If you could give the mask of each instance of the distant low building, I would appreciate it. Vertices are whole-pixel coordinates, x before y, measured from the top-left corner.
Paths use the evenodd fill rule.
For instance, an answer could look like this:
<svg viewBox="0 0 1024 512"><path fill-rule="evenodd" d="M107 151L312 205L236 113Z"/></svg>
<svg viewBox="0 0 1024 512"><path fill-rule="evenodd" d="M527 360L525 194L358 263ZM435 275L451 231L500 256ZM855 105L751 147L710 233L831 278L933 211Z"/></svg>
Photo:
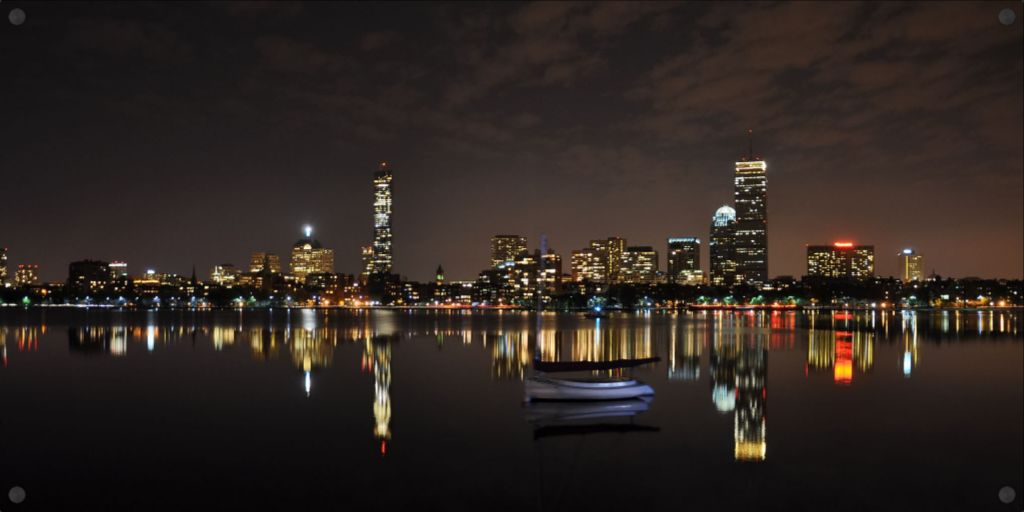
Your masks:
<svg viewBox="0 0 1024 512"><path fill-rule="evenodd" d="M15 286L36 286L39 282L38 272L39 270L39 266L35 264L19 264L15 276Z"/></svg>
<svg viewBox="0 0 1024 512"><path fill-rule="evenodd" d="M96 260L81 260L70 263L66 290L73 296L83 297L105 293L110 283L110 271L108 262Z"/></svg>
<svg viewBox="0 0 1024 512"><path fill-rule="evenodd" d="M255 252L251 254L249 270L250 273L258 273L263 271L265 267L268 267L271 273L280 274L282 270L279 256L276 254L264 252Z"/></svg>

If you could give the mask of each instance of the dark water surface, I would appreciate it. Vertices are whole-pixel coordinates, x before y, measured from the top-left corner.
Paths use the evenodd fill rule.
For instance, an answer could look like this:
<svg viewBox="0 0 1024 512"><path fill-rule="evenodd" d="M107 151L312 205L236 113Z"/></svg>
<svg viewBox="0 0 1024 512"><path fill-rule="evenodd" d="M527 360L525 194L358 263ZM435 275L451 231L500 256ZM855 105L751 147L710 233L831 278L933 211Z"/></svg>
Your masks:
<svg viewBox="0 0 1024 512"><path fill-rule="evenodd" d="M570 315L497 312L319 311L131 312L0 308L0 510L300 510L459 510L1023 510L1024 347L1021 312L845 313L702 313L621 315L597 322ZM523 381L538 343L544 360L598 360L658 356L661 362L631 372L657 390L652 403L523 405ZM7 496L14 485L25 489L25 501L15 505ZM1017 496L1006 505L998 495L1008 485Z"/></svg>

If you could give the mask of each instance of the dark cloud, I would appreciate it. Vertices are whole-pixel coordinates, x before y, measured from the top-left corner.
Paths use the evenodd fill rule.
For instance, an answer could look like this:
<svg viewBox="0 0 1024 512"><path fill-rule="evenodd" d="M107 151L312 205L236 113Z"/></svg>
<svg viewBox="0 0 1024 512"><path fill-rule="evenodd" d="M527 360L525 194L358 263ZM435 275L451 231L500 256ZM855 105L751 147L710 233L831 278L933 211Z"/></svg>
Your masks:
<svg viewBox="0 0 1024 512"><path fill-rule="evenodd" d="M46 211L28 194L15 194L0 207L0 229L15 261L39 261L45 278L60 278L65 261L81 257L128 258L130 263L183 271L225 261L241 263L252 249L284 250L304 222L314 223L323 241L337 250L339 271L356 272L370 232L369 177L377 160L392 160L396 174L396 263L401 272L423 279L441 262L454 278L470 278L486 264L487 238L495 232L522 232L535 243L541 233L564 255L592 238L617 235L662 249L667 235L706 235L713 209L731 201L732 162L746 150L745 130L755 129L755 149L769 159L772 274L802 274L804 245L846 236L878 246L880 273L893 273L896 249L911 244L926 254L928 267L950 275L1023 275L1024 216L1021 24L1000 25L998 3L573 3L398 5L230 2L209 4L109 4L88 8L75 4L40 4L31 12L34 25L0 30L3 69L20 70L0 85L11 102L0 123L0 167L15 190L47 190ZM12 215L11 211L38 211L31 217Z"/></svg>

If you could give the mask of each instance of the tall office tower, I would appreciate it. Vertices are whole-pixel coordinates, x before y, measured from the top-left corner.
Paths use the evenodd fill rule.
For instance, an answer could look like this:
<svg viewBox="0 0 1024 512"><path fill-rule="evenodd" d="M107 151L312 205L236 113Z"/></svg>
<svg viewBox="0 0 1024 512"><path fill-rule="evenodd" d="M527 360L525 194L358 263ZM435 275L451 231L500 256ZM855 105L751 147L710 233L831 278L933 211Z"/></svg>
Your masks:
<svg viewBox="0 0 1024 512"><path fill-rule="evenodd" d="M657 275L658 266L658 254L651 246L632 246L625 249L622 253L621 265L619 271L619 282L632 283L653 283Z"/></svg>
<svg viewBox="0 0 1024 512"><path fill-rule="evenodd" d="M270 273L281 274L281 266L280 259L277 254L262 252L254 252L251 256L249 269L250 273L259 273L264 271L265 266Z"/></svg>
<svg viewBox="0 0 1024 512"><path fill-rule="evenodd" d="M522 254L527 252L527 242L525 237L518 235L494 235L491 239L491 267L496 268L506 264L513 263L522 256Z"/></svg>
<svg viewBox="0 0 1024 512"><path fill-rule="evenodd" d="M912 248L904 248L898 256L899 258L899 267L900 273L899 277L905 282L920 281L924 280L923 263L923 257L915 252Z"/></svg>
<svg viewBox="0 0 1024 512"><path fill-rule="evenodd" d="M850 242L836 242L832 245L819 245L807 246L807 276L814 277L860 279L874 277L874 247L867 245L855 245Z"/></svg>
<svg viewBox="0 0 1024 512"><path fill-rule="evenodd" d="M700 239L693 237L683 237L679 238L669 238L667 242L668 246L668 282L683 283L691 283L701 277L700 250Z"/></svg>
<svg viewBox="0 0 1024 512"><path fill-rule="evenodd" d="M386 162L381 162L378 169L374 174L374 231L371 275L385 275L392 273L392 226L391 222L392 206L392 174Z"/></svg>
<svg viewBox="0 0 1024 512"><path fill-rule="evenodd" d="M766 162L754 156L751 144L751 149L747 156L735 163L734 200L736 216L736 251L739 277L742 282L758 285L768 282L768 273L767 209L766 204L767 189Z"/></svg>
<svg viewBox="0 0 1024 512"><path fill-rule="evenodd" d="M736 213L734 209L726 205L719 208L714 215L710 230L709 252L710 260L710 276L711 284L718 286L731 286L737 283L737 267L735 239Z"/></svg>
<svg viewBox="0 0 1024 512"><path fill-rule="evenodd" d="M573 281L578 282L587 281L595 283L602 283L607 281L607 272L605 259L602 252L592 247L572 251L570 264Z"/></svg>
<svg viewBox="0 0 1024 512"><path fill-rule="evenodd" d="M312 237L312 228L307 225L304 229L304 237L298 240L293 246L290 264L291 273L300 281L304 281L307 275L312 274L334 273L334 253L332 249L323 248L320 242Z"/></svg>
<svg viewBox="0 0 1024 512"><path fill-rule="evenodd" d="M0 288L6 283L7 277L7 259L8 261L7 253L8 249L5 247L0 247Z"/></svg>
<svg viewBox="0 0 1024 512"><path fill-rule="evenodd" d="M38 284L38 273L39 267L35 264L19 264L15 276L15 286L30 286Z"/></svg>
<svg viewBox="0 0 1024 512"><path fill-rule="evenodd" d="M360 275L360 282L365 284L372 273L374 261L373 256L373 245L361 246L361 253L362 271Z"/></svg>
<svg viewBox="0 0 1024 512"><path fill-rule="evenodd" d="M607 278L609 282L621 282L621 276L620 276L624 255L626 248L626 240L619 237L610 237L605 240L599 240L591 241L591 246L599 249L604 252L606 263ZM657 265L654 269L657 270Z"/></svg>
<svg viewBox="0 0 1024 512"><path fill-rule="evenodd" d="M744 347L737 361L736 372L734 432L734 456L735 460L756 461L764 460L766 456L766 388L767 366L767 349L759 343L753 347Z"/></svg>

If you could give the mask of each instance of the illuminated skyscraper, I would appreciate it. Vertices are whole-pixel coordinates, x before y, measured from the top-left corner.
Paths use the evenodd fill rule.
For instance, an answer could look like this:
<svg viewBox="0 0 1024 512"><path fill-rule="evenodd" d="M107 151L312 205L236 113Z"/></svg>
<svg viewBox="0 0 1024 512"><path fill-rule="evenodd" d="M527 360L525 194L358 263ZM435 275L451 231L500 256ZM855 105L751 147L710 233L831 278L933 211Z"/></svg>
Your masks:
<svg viewBox="0 0 1024 512"><path fill-rule="evenodd" d="M659 266L657 253L651 246L635 246L628 247L623 251L618 281L626 283L654 283Z"/></svg>
<svg viewBox="0 0 1024 512"><path fill-rule="evenodd" d="M905 282L920 281L924 280L923 263L923 257L910 248L904 248L898 256L899 260L900 279Z"/></svg>
<svg viewBox="0 0 1024 512"><path fill-rule="evenodd" d="M718 286L731 286L737 283L737 268L735 238L736 214L734 209L726 205L719 208L714 215L710 230L709 254L710 258L710 276L711 284Z"/></svg>
<svg viewBox="0 0 1024 512"><path fill-rule="evenodd" d="M6 283L8 273L7 266L7 259L8 261L7 253L8 249L5 247L0 247L0 288Z"/></svg>
<svg viewBox="0 0 1024 512"><path fill-rule="evenodd" d="M700 259L700 239L693 237L684 237L680 238L669 238L667 242L668 246L668 282L683 283L692 283L699 280L701 268Z"/></svg>
<svg viewBox="0 0 1024 512"><path fill-rule="evenodd" d="M35 264L19 264L15 276L15 286L32 286L39 283L38 274L39 267Z"/></svg>
<svg viewBox="0 0 1024 512"><path fill-rule="evenodd" d="M626 243L625 239L614 237L602 240L592 240L587 248L573 251L570 264L572 272L573 280L577 282L585 280L597 283L610 283L620 281L620 272L623 262L623 255Z"/></svg>
<svg viewBox="0 0 1024 512"><path fill-rule="evenodd" d="M590 242L592 246L604 251L606 262L607 273L609 282L617 282L621 281L620 272L623 260L623 254L626 248L626 240L618 237L609 237L608 239Z"/></svg>
<svg viewBox="0 0 1024 512"><path fill-rule="evenodd" d="M281 274L281 265L279 256L275 254L263 252L254 252L251 256L249 269L250 273L262 273L267 266L270 273Z"/></svg>
<svg viewBox="0 0 1024 512"><path fill-rule="evenodd" d="M807 246L807 275L811 277L842 278L860 279L873 277L874 273L874 246L856 246L850 242L837 242L832 245L825 245Z"/></svg>
<svg viewBox="0 0 1024 512"><path fill-rule="evenodd" d="M572 251L570 263L573 281L578 282L587 281L595 283L602 283L607 281L607 272L605 259L602 252L592 247Z"/></svg>
<svg viewBox="0 0 1024 512"><path fill-rule="evenodd" d="M312 227L306 226L304 230L305 237L297 241L293 246L290 265L291 272L300 282L305 280L307 275L311 274L334 273L334 253L332 249L323 248L320 242L312 237Z"/></svg>
<svg viewBox="0 0 1024 512"><path fill-rule="evenodd" d="M371 275L386 275L392 273L392 225L391 221L392 207L392 174L386 162L381 162L378 169L374 174L374 235L372 247L372 256Z"/></svg>
<svg viewBox="0 0 1024 512"><path fill-rule="evenodd" d="M747 156L735 163L734 199L736 218L735 236L736 240L736 255L739 277L742 282L759 285L768 281L767 209L766 204L767 189L766 162L759 158L755 158L752 149Z"/></svg>
<svg viewBox="0 0 1024 512"><path fill-rule="evenodd" d="M491 238L491 268L497 268L500 266L514 262L527 252L527 242L525 237L518 235L496 235Z"/></svg>

